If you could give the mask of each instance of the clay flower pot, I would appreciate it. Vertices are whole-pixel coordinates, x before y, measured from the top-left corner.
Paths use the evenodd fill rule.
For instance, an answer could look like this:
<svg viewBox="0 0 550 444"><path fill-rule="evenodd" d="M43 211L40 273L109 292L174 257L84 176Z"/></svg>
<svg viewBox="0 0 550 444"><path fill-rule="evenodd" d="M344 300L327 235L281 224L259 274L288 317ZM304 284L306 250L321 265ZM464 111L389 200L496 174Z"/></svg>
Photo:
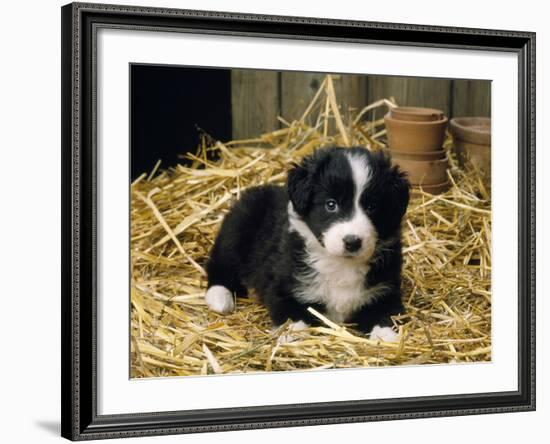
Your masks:
<svg viewBox="0 0 550 444"><path fill-rule="evenodd" d="M411 185L432 185L439 184L446 181L447 179L448 158L429 160L416 160L406 159L393 155L392 160L394 164L398 165L403 171L407 172Z"/></svg>
<svg viewBox="0 0 550 444"><path fill-rule="evenodd" d="M441 159L445 157L446 155L445 151L442 149L434 151L430 151L414 153L409 152L390 149L390 152L393 158L394 157L402 159L419 160L432 160Z"/></svg>
<svg viewBox="0 0 550 444"><path fill-rule="evenodd" d="M483 171L489 172L491 168L491 119L482 117L464 117L462 118L453 118L450 123L450 128L454 141L454 149L458 156L460 162L463 166L465 158L469 158L477 167Z"/></svg>
<svg viewBox="0 0 550 444"><path fill-rule="evenodd" d="M450 130L455 138L467 142L482 145L491 145L491 119L483 117L460 117L451 119L450 126Z"/></svg>
<svg viewBox="0 0 550 444"><path fill-rule="evenodd" d="M391 110L391 117L397 120L416 121L434 121L441 120L444 116L443 111L431 108L415 107L396 107Z"/></svg>
<svg viewBox="0 0 550 444"><path fill-rule="evenodd" d="M446 181L441 183L432 185L422 185L421 187L417 186L413 186L412 193L413 194L419 194L418 190L421 188L423 191L434 195L442 194L450 188L450 181Z"/></svg>
<svg viewBox="0 0 550 444"><path fill-rule="evenodd" d="M394 150L415 153L440 150L442 146L445 135L445 130L448 119L445 117L439 120L433 121L415 121L395 120L389 113L384 117L387 133L389 147Z"/></svg>

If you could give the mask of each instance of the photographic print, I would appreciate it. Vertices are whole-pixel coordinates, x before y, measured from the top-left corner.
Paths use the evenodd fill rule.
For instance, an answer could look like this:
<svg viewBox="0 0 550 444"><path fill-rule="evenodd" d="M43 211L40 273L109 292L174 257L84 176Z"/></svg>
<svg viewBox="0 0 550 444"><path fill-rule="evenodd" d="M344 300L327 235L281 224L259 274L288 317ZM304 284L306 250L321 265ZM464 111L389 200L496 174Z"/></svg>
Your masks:
<svg viewBox="0 0 550 444"><path fill-rule="evenodd" d="M171 9L75 3L62 7L62 306L62 435L72 440L97 439L526 411L535 409L535 33L526 32Z"/></svg>
<svg viewBox="0 0 550 444"><path fill-rule="evenodd" d="M448 365L491 361L491 80L452 79L140 64L130 64L130 74L130 342L130 378L141 378L345 369L430 364Z"/></svg>

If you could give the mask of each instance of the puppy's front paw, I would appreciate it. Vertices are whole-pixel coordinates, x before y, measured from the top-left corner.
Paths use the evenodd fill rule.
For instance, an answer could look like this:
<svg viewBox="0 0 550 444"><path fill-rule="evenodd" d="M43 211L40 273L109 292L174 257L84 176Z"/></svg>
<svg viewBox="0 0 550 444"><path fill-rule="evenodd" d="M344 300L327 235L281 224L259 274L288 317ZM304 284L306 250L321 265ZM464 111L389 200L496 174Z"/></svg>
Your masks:
<svg viewBox="0 0 550 444"><path fill-rule="evenodd" d="M280 336L277 340L277 344L283 344L295 341L296 337L291 333L303 330L309 327L309 325L303 321L297 321L290 324L286 331L286 333Z"/></svg>
<svg viewBox="0 0 550 444"><path fill-rule="evenodd" d="M398 342L400 336L390 327L382 327L377 325L370 331L370 339L375 340L379 340L385 342Z"/></svg>
<svg viewBox="0 0 550 444"><path fill-rule="evenodd" d="M208 306L211 310L222 314L226 314L233 311L235 307L235 304L233 295L225 286L214 285L208 289L205 295L205 300Z"/></svg>

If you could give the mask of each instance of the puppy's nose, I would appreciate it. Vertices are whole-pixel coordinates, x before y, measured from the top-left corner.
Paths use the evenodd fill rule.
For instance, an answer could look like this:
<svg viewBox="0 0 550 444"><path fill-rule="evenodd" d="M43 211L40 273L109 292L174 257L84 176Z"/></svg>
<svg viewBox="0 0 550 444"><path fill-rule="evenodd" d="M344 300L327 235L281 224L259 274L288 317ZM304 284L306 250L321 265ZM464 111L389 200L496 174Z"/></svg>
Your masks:
<svg viewBox="0 0 550 444"><path fill-rule="evenodd" d="M362 240L358 236L352 235L346 235L343 239L346 251L351 252L356 252L361 248Z"/></svg>

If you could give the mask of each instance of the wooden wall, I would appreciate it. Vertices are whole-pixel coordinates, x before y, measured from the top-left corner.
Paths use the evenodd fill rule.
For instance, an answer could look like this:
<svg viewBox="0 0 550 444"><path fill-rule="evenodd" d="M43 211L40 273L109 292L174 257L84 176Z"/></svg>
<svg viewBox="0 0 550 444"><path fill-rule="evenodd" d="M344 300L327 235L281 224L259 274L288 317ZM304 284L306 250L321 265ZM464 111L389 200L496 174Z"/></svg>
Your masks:
<svg viewBox="0 0 550 444"><path fill-rule="evenodd" d="M381 98L394 97L400 106L423 106L442 109L448 117L467 116L490 116L491 108L491 82L486 80L453 80L443 79L383 76L343 75L333 75L336 94L344 116L350 108L358 109ZM231 70L233 139L238 139L255 137L263 133L273 131L281 126L278 115L289 121L299 118L317 91L325 75L318 73L286 72L251 70Z"/></svg>

